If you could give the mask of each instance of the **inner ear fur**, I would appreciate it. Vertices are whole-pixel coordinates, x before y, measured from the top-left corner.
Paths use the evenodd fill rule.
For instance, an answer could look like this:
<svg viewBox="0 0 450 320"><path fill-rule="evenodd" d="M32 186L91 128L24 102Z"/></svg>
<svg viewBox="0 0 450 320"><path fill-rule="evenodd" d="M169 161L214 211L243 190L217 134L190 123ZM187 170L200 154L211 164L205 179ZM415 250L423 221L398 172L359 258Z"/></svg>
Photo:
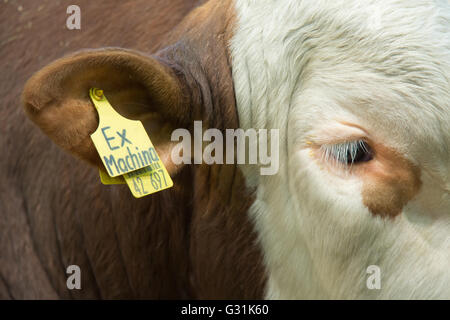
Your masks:
<svg viewBox="0 0 450 320"><path fill-rule="evenodd" d="M98 114L89 97L89 89L93 87L102 89L111 104L119 113L128 118L142 120L148 132L152 132L151 138L159 154L170 151L170 133L173 128L188 123L189 103L180 79L171 68L155 58L132 51L121 49L102 49L85 51L57 60L32 76L25 85L22 97L25 112L32 121L59 146L94 165L103 166L90 136L98 127ZM177 169L170 163L166 163L170 172ZM161 158L169 160L164 154L160 154Z"/></svg>

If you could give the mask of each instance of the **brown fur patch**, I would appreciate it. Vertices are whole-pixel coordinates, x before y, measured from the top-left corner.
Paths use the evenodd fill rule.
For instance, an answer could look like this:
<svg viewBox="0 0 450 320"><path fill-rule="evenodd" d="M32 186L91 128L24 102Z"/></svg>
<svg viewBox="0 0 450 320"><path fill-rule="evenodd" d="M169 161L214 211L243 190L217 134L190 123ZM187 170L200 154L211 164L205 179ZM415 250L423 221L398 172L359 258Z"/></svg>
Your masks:
<svg viewBox="0 0 450 320"><path fill-rule="evenodd" d="M370 144L375 152L375 156L373 160L363 165L362 171L364 182L362 194L364 205L375 215L393 218L400 214L404 206L419 192L421 185L421 172L419 168L399 153L392 149L379 144Z"/></svg>
<svg viewBox="0 0 450 320"><path fill-rule="evenodd" d="M347 170L352 174L359 176L363 184L362 196L364 205L368 208L373 215L393 218L400 214L404 206L419 192L421 185L421 170L415 165L395 150L387 147L370 139L357 135L354 136L347 136L342 140L333 140L327 143L335 144L345 141L364 139L367 142L373 153L373 159L366 162L356 163L349 167L338 167L328 165L324 166L323 159L323 154L320 149L320 145L309 141L305 143L305 147L310 149L311 158L315 160L321 169L324 169L333 174L345 179ZM365 132L363 128L354 124L344 123L347 125L356 127Z"/></svg>
<svg viewBox="0 0 450 320"><path fill-rule="evenodd" d="M18 108L21 87L31 73L51 61L68 53L87 47L119 46L150 53L162 48L154 57L171 68L178 79L185 84L188 103L182 114L170 115L173 109L158 110L158 114L187 126L195 119L203 120L205 125L222 129L239 127L227 45L233 26L233 6L231 1L212 1L194 11L168 37L168 32L202 1L181 0L108 1L102 3L80 0L77 4L82 8L82 31L65 31L65 3L50 1L37 2L24 0L20 27L30 20L33 27L13 35L14 22L7 24L0 46L9 46L0 52L1 61L9 61L0 85L1 96L5 98L6 108L0 109L0 149L9 154L7 158L0 158L3 185L8 182L8 189L0 194L0 234L8 240L0 241L0 251L5 262L0 266L1 288L8 287L7 297L14 298L236 298L258 299L263 297L265 276L261 253L251 224L246 213L254 200L251 191L246 189L244 178L236 166L184 166L174 178L175 188L139 200L133 199L126 186L105 187L99 183L97 171L63 153L28 122ZM47 124L43 129L68 150L86 155L92 153L87 133L95 129L95 113L75 81L66 76L64 94L69 86L76 95L60 100L58 81L38 97L26 93L26 100L33 101L26 109L38 124ZM105 72L95 72L112 85L104 91L115 107L120 108L121 102L130 99L150 107L157 107L147 92L133 82L122 93L117 88L127 84ZM65 266L78 263L82 271L82 291L68 291L65 285ZM84 122L76 147L73 139L78 133L75 122L61 126L61 119L68 116ZM17 7L9 7L0 13L4 21L17 21ZM87 86L82 80L93 79L87 72L79 80L82 87ZM48 17L56 17L60 22L48 23ZM98 156L92 154L91 162L96 163ZM132 110L135 115L142 111Z"/></svg>

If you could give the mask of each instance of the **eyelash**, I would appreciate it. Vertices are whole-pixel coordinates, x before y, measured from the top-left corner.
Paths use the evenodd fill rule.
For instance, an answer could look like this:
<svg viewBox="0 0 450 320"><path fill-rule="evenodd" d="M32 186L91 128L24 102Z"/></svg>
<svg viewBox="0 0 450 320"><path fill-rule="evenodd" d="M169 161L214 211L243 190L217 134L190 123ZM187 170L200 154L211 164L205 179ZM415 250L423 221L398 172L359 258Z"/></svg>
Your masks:
<svg viewBox="0 0 450 320"><path fill-rule="evenodd" d="M350 141L337 144L323 145L320 148L322 152L323 157L326 162L332 161L339 165L350 166L363 162L367 162L373 159L373 153L371 149L367 143L363 140L357 140L353 141Z"/></svg>

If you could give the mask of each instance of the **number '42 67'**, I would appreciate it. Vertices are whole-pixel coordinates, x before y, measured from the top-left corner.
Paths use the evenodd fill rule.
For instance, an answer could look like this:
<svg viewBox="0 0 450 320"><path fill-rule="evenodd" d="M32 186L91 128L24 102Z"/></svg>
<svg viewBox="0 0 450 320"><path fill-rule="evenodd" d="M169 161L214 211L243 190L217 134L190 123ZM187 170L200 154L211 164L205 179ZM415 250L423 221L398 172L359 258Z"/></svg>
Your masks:
<svg viewBox="0 0 450 320"><path fill-rule="evenodd" d="M169 186L167 182L166 176L163 170L161 169L155 171L150 171L144 176L138 176L133 178L133 185L135 190L137 194L142 195L146 195L160 190Z"/></svg>

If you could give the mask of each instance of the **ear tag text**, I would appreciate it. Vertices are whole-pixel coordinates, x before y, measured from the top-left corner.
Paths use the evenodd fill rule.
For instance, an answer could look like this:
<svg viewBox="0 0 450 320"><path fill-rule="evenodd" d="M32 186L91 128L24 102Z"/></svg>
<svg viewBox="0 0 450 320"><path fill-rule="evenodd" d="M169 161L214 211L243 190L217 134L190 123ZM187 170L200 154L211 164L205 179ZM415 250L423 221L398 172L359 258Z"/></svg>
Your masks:
<svg viewBox="0 0 450 320"><path fill-rule="evenodd" d="M98 152L107 171L100 169L100 177L103 184L127 184L135 197L138 198L160 191L167 189L173 186L173 182L168 173L162 161L158 155L144 127L140 121L127 119L115 111L104 95L102 90L92 88L90 91L90 97L98 112L99 116L99 125L97 130L90 136Z"/></svg>
<svg viewBox="0 0 450 320"><path fill-rule="evenodd" d="M161 160L160 160L152 165L124 175L125 180L129 187L134 197L138 198L170 188L173 186L173 182L166 169L162 164Z"/></svg>

